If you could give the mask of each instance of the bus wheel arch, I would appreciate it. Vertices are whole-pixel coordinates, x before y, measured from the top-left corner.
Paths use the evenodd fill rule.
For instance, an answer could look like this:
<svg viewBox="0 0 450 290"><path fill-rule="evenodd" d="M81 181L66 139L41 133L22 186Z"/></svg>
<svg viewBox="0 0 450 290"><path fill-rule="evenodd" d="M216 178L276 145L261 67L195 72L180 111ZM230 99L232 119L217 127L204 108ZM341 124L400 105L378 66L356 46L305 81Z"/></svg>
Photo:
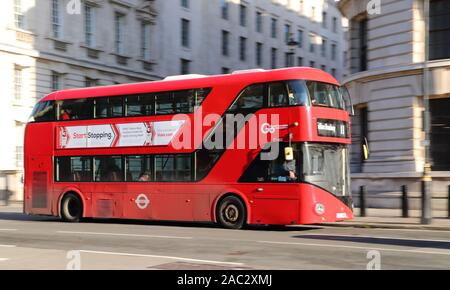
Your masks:
<svg viewBox="0 0 450 290"><path fill-rule="evenodd" d="M70 222L78 222L84 217L85 213L85 202L83 198L81 193L74 189L70 189L65 191L61 196L58 203L58 215L63 221Z"/></svg>
<svg viewBox="0 0 450 290"><path fill-rule="evenodd" d="M250 219L250 207L248 201L242 195L235 192L228 192L223 194L217 198L213 208L214 221L220 225L226 228L235 229L240 229L244 226L249 223ZM227 213L231 213L233 217L230 219Z"/></svg>

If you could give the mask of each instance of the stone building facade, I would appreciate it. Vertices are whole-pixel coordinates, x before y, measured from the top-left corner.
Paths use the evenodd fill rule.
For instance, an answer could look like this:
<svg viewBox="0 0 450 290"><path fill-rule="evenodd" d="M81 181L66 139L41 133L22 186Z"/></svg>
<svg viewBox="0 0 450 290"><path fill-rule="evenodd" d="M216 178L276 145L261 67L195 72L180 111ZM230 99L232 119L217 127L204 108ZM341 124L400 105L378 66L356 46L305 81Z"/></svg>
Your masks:
<svg viewBox="0 0 450 290"><path fill-rule="evenodd" d="M445 200L450 182L450 21L450 1L430 0L430 17L429 42L426 41L425 24L424 0L381 0L380 14L369 14L367 8L369 1L351 0L344 0L339 3L340 10L350 21L349 36L349 59L351 75L344 80L352 95L353 100L356 105L356 115L352 121L353 145L351 165L352 171L353 191L357 192L360 185L367 185L373 206L398 207L400 201L398 193L401 185L408 185L413 201L413 207L420 208L419 201L422 175L425 161L424 102L424 85L425 47L428 42L430 80L429 86L431 123L431 159L433 183L433 205L435 209L446 209ZM361 158L361 140L367 137L371 148L370 158L365 161Z"/></svg>

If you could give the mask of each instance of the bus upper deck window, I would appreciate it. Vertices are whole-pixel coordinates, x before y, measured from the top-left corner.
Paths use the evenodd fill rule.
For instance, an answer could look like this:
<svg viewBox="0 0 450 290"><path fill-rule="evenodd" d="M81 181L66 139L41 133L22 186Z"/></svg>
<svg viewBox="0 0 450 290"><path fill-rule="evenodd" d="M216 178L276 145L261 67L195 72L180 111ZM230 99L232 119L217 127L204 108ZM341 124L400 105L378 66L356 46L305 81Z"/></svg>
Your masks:
<svg viewBox="0 0 450 290"><path fill-rule="evenodd" d="M288 83L288 87L289 105L292 106L302 106L309 105L309 99L308 92L305 81L299 80L295 80L297 81L289 81Z"/></svg>

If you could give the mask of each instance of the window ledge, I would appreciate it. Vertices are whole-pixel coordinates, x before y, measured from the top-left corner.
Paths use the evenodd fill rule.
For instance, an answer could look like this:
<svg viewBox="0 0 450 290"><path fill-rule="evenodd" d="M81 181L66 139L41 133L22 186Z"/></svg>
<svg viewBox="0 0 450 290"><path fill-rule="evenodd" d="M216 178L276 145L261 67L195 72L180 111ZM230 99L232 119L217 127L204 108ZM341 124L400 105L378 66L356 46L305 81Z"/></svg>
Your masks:
<svg viewBox="0 0 450 290"><path fill-rule="evenodd" d="M33 31L25 29L18 28L13 26L9 26L8 25L7 30L11 30L17 32L29 34L29 35L34 36L36 35Z"/></svg>
<svg viewBox="0 0 450 290"><path fill-rule="evenodd" d="M51 36L47 36L49 37L46 37L46 39L56 42L62 43L68 45L73 45L73 42L68 41L61 38L56 38Z"/></svg>
<svg viewBox="0 0 450 290"><path fill-rule="evenodd" d="M80 44L80 47L88 50L93 50L97 52L105 52L105 50L100 47L94 47L88 46L85 44Z"/></svg>
<svg viewBox="0 0 450 290"><path fill-rule="evenodd" d="M122 54L121 54L113 52L114 53L110 53L111 55L122 58L131 59L132 57L133 56Z"/></svg>

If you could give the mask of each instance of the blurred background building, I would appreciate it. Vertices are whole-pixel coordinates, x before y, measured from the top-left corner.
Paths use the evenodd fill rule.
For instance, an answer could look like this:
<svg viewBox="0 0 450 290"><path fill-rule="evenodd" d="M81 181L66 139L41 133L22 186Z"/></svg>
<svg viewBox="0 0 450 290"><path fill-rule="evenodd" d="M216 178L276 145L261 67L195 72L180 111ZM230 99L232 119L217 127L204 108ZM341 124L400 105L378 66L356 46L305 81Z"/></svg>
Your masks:
<svg viewBox="0 0 450 290"><path fill-rule="evenodd" d="M367 13L368 0L340 0L339 8L350 23L349 34L349 58L351 75L345 80L356 104L356 115L353 121L352 133L354 138L351 162L353 191L357 192L359 185L366 185L371 196L371 205L386 206L398 206L400 200L396 194L402 184L408 185L414 197L419 197L421 180L425 160L424 141L424 71L426 38L424 4L426 0L413 0L381 1L380 13ZM433 183L433 208L446 209L445 200L450 174L450 0L430 0L429 45L429 56L430 80L429 85L431 123L431 160ZM371 157L365 162L361 156L360 143L365 136L371 145ZM417 199L413 206L421 207Z"/></svg>
<svg viewBox="0 0 450 290"><path fill-rule="evenodd" d="M62 89L126 83L160 79L168 75L193 73L206 74L226 73L241 69L258 68L270 69L291 66L310 66L323 69L340 79L345 75L345 22L333 0L296 1L280 0L157 0L150 1L137 0L3 0L0 15L0 85L2 89L0 112L0 122L4 138L0 143L0 190L7 186L14 194L12 200L22 199L23 153L23 140L24 128L35 101L51 92Z"/></svg>

